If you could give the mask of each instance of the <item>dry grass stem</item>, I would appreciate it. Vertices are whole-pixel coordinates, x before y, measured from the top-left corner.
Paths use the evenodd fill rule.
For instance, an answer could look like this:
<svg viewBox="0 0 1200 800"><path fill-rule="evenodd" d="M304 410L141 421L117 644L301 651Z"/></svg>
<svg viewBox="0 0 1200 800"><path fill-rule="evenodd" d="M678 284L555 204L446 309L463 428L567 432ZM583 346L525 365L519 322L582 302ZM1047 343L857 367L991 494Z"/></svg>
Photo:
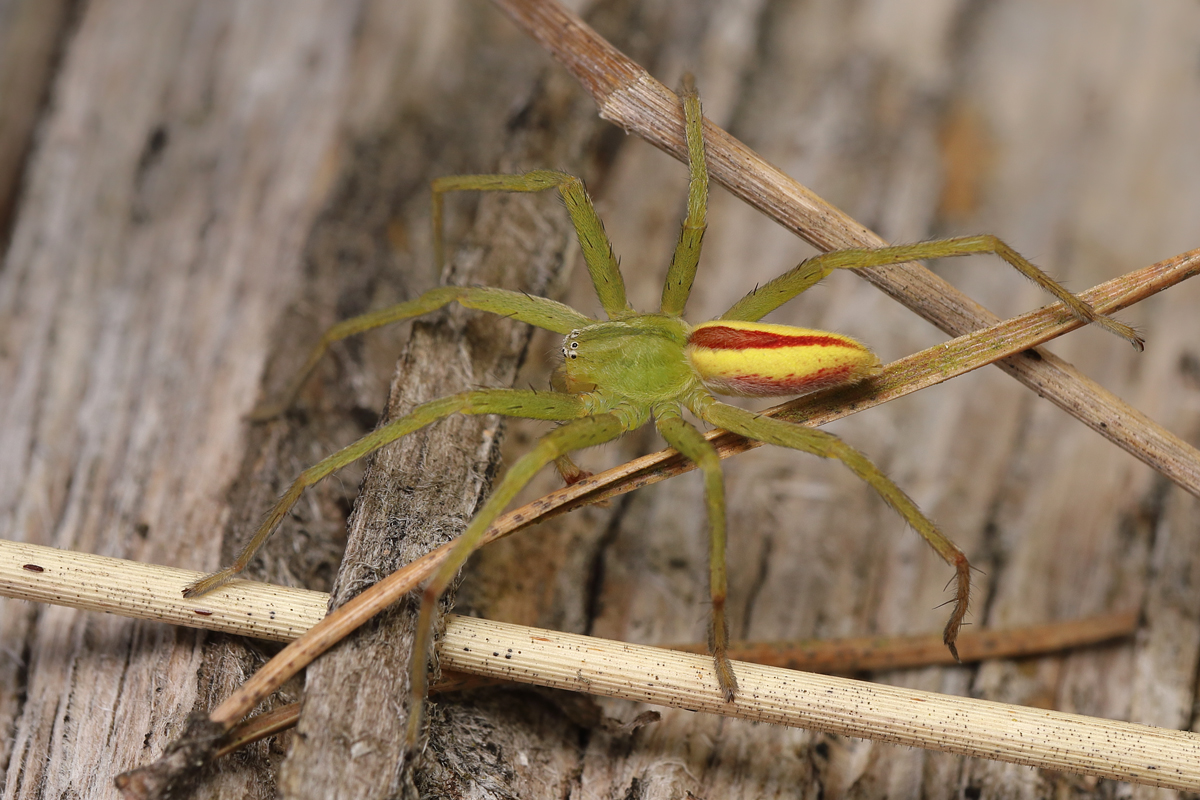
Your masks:
<svg viewBox="0 0 1200 800"><path fill-rule="evenodd" d="M495 669L512 679L541 685L817 730L1051 769L1182 789L1200 789L1200 735L1042 710L742 663L735 664L741 689L736 701L726 704L716 684L711 658L498 623L483 628L476 619L462 618L444 637L440 651L444 664L456 669Z"/></svg>
<svg viewBox="0 0 1200 800"><path fill-rule="evenodd" d="M763 665L828 674L853 674L866 671L954 664L953 658L946 648L941 633L918 636L872 637L845 639L770 642L731 642L728 652L731 659ZM1026 657L1125 638L1136 633L1139 613L1122 612L1083 619L1010 629L972 631L960 634L957 644L962 664L986 659ZM262 739L294 725L299 717L301 703L293 703L247 719L233 728L216 754L218 758L254 741ZM496 675L481 676L442 668L442 680L430 686L430 694L470 689L502 682ZM705 644L667 645L668 650L704 654L708 650ZM447 624L452 627L459 623L457 615L450 615Z"/></svg>
<svg viewBox="0 0 1200 800"><path fill-rule="evenodd" d="M23 543L0 540L0 595L51 604L225 632L282 642L293 641L324 617L328 594L249 581L234 581L220 591L191 601L182 597L181 589L204 573Z"/></svg>
<svg viewBox="0 0 1200 800"><path fill-rule="evenodd" d="M726 705L714 687L711 658L452 615L439 651L441 662L448 670L817 729L1058 769L1079 770L1110 777L1178 788L1200 787L1200 766L1187 766L1200 750L1200 738L1192 734L906 690L746 663L738 666L744 689L736 703ZM177 591L199 573L4 541L0 546L0 592L17 597L280 640L321 621L328 597L322 593L239 581L197 603L183 600ZM1014 648L1055 647L1102 640L1131 632L1137 615L1126 614L1010 632L982 632L965 635L959 647L973 656L1013 654ZM799 648L812 651L809 662L837 671L913 663L919 652L945 654L936 635L900 638L896 652L866 641L806 643ZM299 708L285 707L260 716L219 742L217 754L294 725ZM763 645L740 645L741 654L767 648L775 661L801 659L805 653Z"/></svg>
<svg viewBox="0 0 1200 800"><path fill-rule="evenodd" d="M0 596L4 596L281 642L293 642L325 618L329 594L239 579L200 599L185 599L178 590L205 573L0 539ZM733 642L730 650L738 659L791 668L838 673L953 663L939 635L765 643ZM958 646L963 661L1026 656L1101 642L1131 634L1136 629L1137 613L1123 612L1093 618L1013 629L964 632ZM704 652L704 644L676 644L667 648L687 652ZM464 688L458 677L442 682L438 691ZM493 671L479 674L497 677Z"/></svg>
<svg viewBox="0 0 1200 800"><path fill-rule="evenodd" d="M865 671L955 664L940 634L917 636L774 642L731 642L728 653L731 659L763 665L828 674L852 674ZM1138 612L1123 612L1076 620L1011 629L974 631L960 634L957 644L962 664L986 659L1026 657L1124 638L1137 632ZM247 744L275 734L296 724L302 704L293 703L262 714L251 716L230 731L215 757L219 758ZM443 668L441 680L430 687L430 694L469 689L503 682L498 678L456 672ZM704 644L666 645L669 650L704 654L707 648ZM458 617L450 615L447 625L456 626Z"/></svg>
<svg viewBox="0 0 1200 800"><path fill-rule="evenodd" d="M827 674L850 674L880 670L956 664L946 647L941 633L912 636L878 636L841 639L769 642L731 642L730 658L762 665ZM961 633L956 643L961 663L972 663L987 659L1024 657L1109 641L1132 635L1137 629L1138 613L1132 611L1020 628L968 631ZM670 645L665 649L702 654L708 653L705 644Z"/></svg>

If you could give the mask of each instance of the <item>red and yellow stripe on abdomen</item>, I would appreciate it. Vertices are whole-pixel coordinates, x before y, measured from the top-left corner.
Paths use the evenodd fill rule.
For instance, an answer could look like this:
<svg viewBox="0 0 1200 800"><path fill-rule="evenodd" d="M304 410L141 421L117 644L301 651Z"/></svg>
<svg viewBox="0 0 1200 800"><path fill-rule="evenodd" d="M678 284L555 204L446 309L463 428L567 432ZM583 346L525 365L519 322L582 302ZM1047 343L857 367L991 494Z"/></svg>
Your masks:
<svg viewBox="0 0 1200 800"><path fill-rule="evenodd" d="M867 347L852 338L829 332L762 323L731 321L713 321L697 325L690 334L686 350L689 360L706 388L717 394L743 396L773 396L798 395L834 386L854 383L879 372L881 362Z"/></svg>

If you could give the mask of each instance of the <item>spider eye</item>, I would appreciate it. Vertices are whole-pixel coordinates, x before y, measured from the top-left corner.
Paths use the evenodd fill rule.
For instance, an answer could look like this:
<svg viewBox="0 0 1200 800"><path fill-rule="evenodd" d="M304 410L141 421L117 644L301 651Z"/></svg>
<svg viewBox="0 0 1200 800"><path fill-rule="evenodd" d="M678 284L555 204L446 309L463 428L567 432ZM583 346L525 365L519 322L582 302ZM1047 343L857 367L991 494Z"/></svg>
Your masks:
<svg viewBox="0 0 1200 800"><path fill-rule="evenodd" d="M579 345L580 344L576 341L572 341L570 344L570 348L573 350L578 349Z"/></svg>

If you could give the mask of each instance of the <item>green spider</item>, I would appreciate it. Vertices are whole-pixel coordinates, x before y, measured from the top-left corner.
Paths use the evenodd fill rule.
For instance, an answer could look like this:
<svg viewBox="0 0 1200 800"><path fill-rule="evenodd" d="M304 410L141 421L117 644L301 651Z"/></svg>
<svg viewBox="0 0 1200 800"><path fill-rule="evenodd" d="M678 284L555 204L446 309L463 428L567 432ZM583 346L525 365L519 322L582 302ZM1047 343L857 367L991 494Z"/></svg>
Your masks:
<svg viewBox="0 0 1200 800"><path fill-rule="evenodd" d="M692 326L682 316L695 277L705 226L708 184L699 96L687 78L682 93L690 174L687 213L663 290L659 313L638 313L628 306L623 279L599 218L578 177L541 169L521 175L464 175L437 179L431 188L436 263L443 264L442 213L444 194L453 190L535 192L553 188L561 193L578 237L590 276L608 321L597 321L553 300L495 288L447 286L431 290L417 299L344 321L326 332L278 404L257 409L253 417L263 420L284 411L331 343L355 334L437 310L455 300L466 307L509 317L564 335L562 364L554 371L551 393L499 388L468 391L425 403L301 473L277 503L232 565L185 588L184 596L200 596L239 574L307 488L337 470L414 431L453 414L495 414L561 423L510 468L423 591L411 670L410 742L419 731L435 604L493 522L536 472L553 462L568 483L587 475L570 461L570 453L611 441L651 420L664 439L703 471L708 516L711 607L709 643L718 683L727 701L733 702L738 684L727 655L726 582L726 523L723 478L718 453L700 431L681 416L684 407L706 422L752 439L839 460L877 491L956 571L955 601L943 638L951 653L969 602L969 564L964 554L866 457L830 433L754 413L716 400L712 393L742 396L791 396L863 380L879 372L880 360L863 344L839 334L756 322L836 269L862 269L928 258L994 253L1046 289L1083 321L1098 324L1142 348L1141 338L1129 327L1099 314L994 236L973 236L871 250L840 250L811 258L742 298L719 319Z"/></svg>

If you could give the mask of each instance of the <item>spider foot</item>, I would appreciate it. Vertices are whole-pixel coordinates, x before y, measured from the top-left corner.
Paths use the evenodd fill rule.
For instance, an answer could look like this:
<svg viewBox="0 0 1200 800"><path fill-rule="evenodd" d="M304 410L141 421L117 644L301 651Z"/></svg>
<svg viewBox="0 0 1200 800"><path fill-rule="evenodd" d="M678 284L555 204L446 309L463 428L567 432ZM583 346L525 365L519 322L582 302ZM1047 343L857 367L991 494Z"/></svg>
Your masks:
<svg viewBox="0 0 1200 800"><path fill-rule="evenodd" d="M734 702L738 688L737 680L733 670L732 665L726 653L714 654L714 663L719 686L724 696L725 702L730 703Z"/></svg>
<svg viewBox="0 0 1200 800"><path fill-rule="evenodd" d="M200 579L186 586L182 591L183 597L188 598L197 597L206 594L227 583L236 576L237 570L227 568Z"/></svg>
<svg viewBox="0 0 1200 800"><path fill-rule="evenodd" d="M582 468L575 464L569 456L562 456L555 460L555 465L566 486L571 486L595 475L590 471ZM604 508L611 506L611 501L603 500L592 504L597 507Z"/></svg>
<svg viewBox="0 0 1200 800"><path fill-rule="evenodd" d="M735 701L738 688L737 680L730 660L727 655L728 635L728 628L723 609L723 603L714 603L714 611L710 622L709 637L709 648L714 660L715 670L719 686L727 703Z"/></svg>
<svg viewBox="0 0 1200 800"><path fill-rule="evenodd" d="M970 578L970 566L965 556L961 554L955 559L956 575L956 595L953 610L944 630L943 641L957 662L962 663L956 647L956 640L969 606Z"/></svg>

